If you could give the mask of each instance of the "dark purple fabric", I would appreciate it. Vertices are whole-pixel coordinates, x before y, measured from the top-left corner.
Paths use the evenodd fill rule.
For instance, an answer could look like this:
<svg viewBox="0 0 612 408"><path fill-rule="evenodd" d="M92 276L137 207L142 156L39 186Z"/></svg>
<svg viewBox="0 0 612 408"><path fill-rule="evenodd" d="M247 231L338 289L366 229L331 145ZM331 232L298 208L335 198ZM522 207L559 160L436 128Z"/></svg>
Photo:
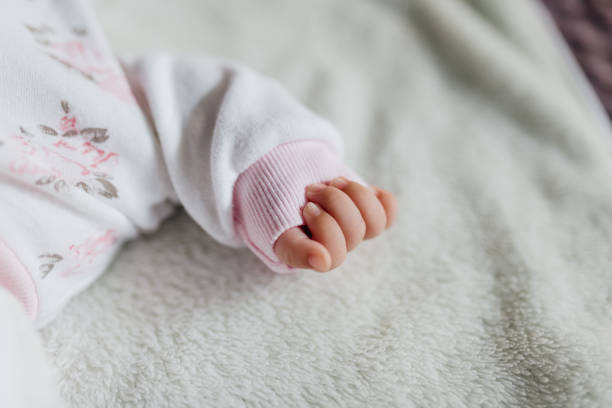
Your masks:
<svg viewBox="0 0 612 408"><path fill-rule="evenodd" d="M549 10L573 51L577 59L591 82L609 115L612 119L612 0L542 0Z"/></svg>

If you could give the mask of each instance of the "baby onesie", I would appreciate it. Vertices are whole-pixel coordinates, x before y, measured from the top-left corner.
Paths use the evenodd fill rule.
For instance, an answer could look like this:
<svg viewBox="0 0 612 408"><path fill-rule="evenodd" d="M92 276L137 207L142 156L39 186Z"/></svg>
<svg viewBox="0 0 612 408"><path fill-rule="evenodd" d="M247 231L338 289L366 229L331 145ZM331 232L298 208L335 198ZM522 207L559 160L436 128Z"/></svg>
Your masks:
<svg viewBox="0 0 612 408"><path fill-rule="evenodd" d="M15 295L39 328L53 319L70 298L93 282L108 266L123 243L144 231L154 231L179 203L202 228L221 243L236 247L247 245L271 270L282 273L292 270L274 255L273 243L286 229L302 224L301 209L305 203L304 190L307 185L340 176L357 178L342 162L341 138L330 124L295 101L278 83L234 62L205 57L195 58L153 55L122 63L113 57L91 10L80 0L4 0L0 24L0 285Z"/></svg>

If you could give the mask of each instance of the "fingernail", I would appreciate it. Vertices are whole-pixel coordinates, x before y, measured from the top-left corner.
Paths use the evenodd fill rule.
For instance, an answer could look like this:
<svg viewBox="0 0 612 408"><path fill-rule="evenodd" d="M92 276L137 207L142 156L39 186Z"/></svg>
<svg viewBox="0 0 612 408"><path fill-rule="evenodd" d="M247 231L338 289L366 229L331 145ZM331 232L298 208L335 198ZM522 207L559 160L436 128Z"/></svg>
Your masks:
<svg viewBox="0 0 612 408"><path fill-rule="evenodd" d="M341 189L345 187L348 183L348 179L347 181L344 177L337 177L332 180L330 184L335 187Z"/></svg>
<svg viewBox="0 0 612 408"><path fill-rule="evenodd" d="M307 186L306 191L307 189L307 194L310 193L312 193L313 194L321 191L327 187L325 184L319 183L315 183L317 184L314 184Z"/></svg>
<svg viewBox="0 0 612 408"><path fill-rule="evenodd" d="M314 269L318 271L321 271L325 269L326 265L324 265L324 260L319 257L315 255L312 255L308 257L308 264Z"/></svg>
<svg viewBox="0 0 612 408"><path fill-rule="evenodd" d="M313 217L319 215L321 212L321 208L316 204L312 202L308 202L304 208L304 212L305 216L308 216Z"/></svg>

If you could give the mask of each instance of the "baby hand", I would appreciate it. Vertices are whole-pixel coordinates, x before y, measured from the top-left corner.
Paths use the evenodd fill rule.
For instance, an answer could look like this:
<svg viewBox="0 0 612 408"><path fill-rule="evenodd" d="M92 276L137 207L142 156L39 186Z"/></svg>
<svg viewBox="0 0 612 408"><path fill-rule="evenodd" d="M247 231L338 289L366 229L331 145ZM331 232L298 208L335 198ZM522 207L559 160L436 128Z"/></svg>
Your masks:
<svg viewBox="0 0 612 408"><path fill-rule="evenodd" d="M345 260L347 252L351 251L364 239L369 239L378 235L392 224L396 214L397 200L391 193L376 187L369 188L340 177L333 180L328 184L314 184L307 187L306 196L309 201L303 209L304 222L313 237L309 237L301 227L296 227L286 230L276 241L274 250L279 259L291 266L298 268L313 269L320 272L325 272L337 267Z"/></svg>

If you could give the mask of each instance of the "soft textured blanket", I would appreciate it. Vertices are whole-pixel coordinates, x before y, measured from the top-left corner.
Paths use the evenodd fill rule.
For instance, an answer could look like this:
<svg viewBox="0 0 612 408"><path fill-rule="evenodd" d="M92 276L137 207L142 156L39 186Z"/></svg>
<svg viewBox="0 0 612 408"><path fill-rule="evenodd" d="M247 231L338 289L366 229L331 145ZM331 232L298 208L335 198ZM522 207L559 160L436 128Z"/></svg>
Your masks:
<svg viewBox="0 0 612 408"><path fill-rule="evenodd" d="M503 1L478 0L312 1L248 0L150 2L145 0L107 1L98 3L100 16L118 53L134 53L154 49L217 54L236 58L282 80L296 96L337 125L345 136L348 160L369 181L397 192L401 211L396 225L382 238L363 244L339 270L326 274L273 275L250 252L221 247L198 229L183 213L174 217L158 233L129 244L109 272L70 304L57 321L41 333L43 343L60 378L60 390L69 407L146 406L247 406L251 407L326 406L610 406L612 402L612 136L607 119L544 12L529 0Z"/></svg>

